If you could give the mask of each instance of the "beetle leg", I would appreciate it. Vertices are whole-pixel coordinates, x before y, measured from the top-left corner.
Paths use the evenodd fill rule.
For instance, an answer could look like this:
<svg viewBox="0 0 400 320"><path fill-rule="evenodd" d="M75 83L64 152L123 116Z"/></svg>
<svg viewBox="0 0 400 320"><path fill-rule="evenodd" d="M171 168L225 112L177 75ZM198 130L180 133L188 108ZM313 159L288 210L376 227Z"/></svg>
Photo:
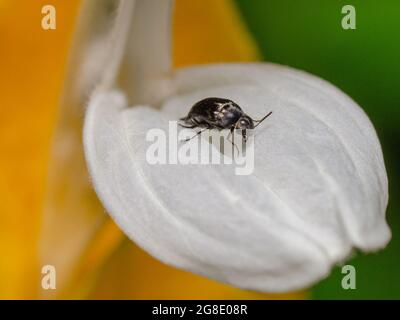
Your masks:
<svg viewBox="0 0 400 320"><path fill-rule="evenodd" d="M198 132L193 136L189 138L187 138L183 140L180 141L187 142L199 135L206 130L210 129L209 128L205 128L203 129Z"/></svg>
<svg viewBox="0 0 400 320"><path fill-rule="evenodd" d="M187 128L191 129L197 126L197 123L194 122L192 118L185 117L180 119L181 122L178 122L178 124L180 127Z"/></svg>
<svg viewBox="0 0 400 320"><path fill-rule="evenodd" d="M180 123L179 124L180 126L184 128L188 128L191 129L196 127L197 125L196 124L190 125L192 126L187 126Z"/></svg>
<svg viewBox="0 0 400 320"><path fill-rule="evenodd" d="M235 127L234 126L232 127L231 128L227 138L228 141L231 142L232 146L234 146L236 149L238 153L239 156L239 150L235 143L234 142L234 137L233 132ZM232 135L232 140L230 140L230 138Z"/></svg>

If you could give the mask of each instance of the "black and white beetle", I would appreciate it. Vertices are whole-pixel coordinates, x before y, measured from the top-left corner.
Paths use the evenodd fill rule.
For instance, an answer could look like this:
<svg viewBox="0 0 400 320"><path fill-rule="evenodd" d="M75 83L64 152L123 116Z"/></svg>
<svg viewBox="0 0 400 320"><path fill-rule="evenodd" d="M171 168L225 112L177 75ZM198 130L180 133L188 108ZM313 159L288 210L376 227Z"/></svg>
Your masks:
<svg viewBox="0 0 400 320"><path fill-rule="evenodd" d="M179 119L185 123L180 125L185 128L203 128L199 132L192 137L183 141L188 141L200 134L207 129L215 129L219 130L226 129L230 129L230 134L232 134L235 129L241 130L242 136L245 143L247 140L247 129L253 129L259 125L265 119L273 113L270 112L260 120L253 120L251 117L244 113L240 106L231 100L222 98L210 97L211 98L206 98L194 104L186 117ZM253 122L257 122L256 126Z"/></svg>

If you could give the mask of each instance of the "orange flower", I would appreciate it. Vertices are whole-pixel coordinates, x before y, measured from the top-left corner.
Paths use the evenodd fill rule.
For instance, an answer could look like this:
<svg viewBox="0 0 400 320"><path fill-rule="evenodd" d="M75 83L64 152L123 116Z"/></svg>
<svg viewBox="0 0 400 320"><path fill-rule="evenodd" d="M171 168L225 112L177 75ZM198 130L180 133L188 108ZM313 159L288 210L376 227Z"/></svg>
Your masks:
<svg viewBox="0 0 400 320"><path fill-rule="evenodd" d="M57 30L45 31L41 29L41 8L47 1L21 0L17 2L9 0L0 2L0 32L1 42L6 44L0 53L0 83L2 87L0 127L0 170L3 174L0 180L0 249L3 254L0 264L0 298L162 298L170 299L179 298L300 298L305 296L301 293L269 296L233 288L162 264L151 257L127 239L104 212L91 188L83 158L81 144L81 118L71 116L67 109L83 107L65 98L60 112L58 107L65 76L67 58L78 11L81 4L79 0L53 0L52 4L57 8ZM230 61L250 61L259 59L259 53L243 26L235 8L230 0L211 0L193 1L177 0L174 24L174 64L178 66L209 62ZM55 265L57 269L57 291L45 291L40 287L41 267L45 264ZM52 141L57 122L56 140Z"/></svg>

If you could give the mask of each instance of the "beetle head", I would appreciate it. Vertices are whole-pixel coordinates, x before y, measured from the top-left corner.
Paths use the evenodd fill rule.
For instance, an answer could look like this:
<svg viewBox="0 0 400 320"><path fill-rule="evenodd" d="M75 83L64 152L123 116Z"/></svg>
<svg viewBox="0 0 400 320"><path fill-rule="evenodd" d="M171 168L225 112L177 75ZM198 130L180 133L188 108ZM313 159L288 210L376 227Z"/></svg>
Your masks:
<svg viewBox="0 0 400 320"><path fill-rule="evenodd" d="M240 117L235 126L235 129L239 129L243 131L242 132L243 139L246 143L247 139L247 129L254 129L254 123L252 119L248 116L246 115L242 115L244 116Z"/></svg>
<svg viewBox="0 0 400 320"><path fill-rule="evenodd" d="M248 116L246 115L242 115L244 116L240 117L236 124L235 128L238 129L253 129L254 127L254 123L252 119Z"/></svg>

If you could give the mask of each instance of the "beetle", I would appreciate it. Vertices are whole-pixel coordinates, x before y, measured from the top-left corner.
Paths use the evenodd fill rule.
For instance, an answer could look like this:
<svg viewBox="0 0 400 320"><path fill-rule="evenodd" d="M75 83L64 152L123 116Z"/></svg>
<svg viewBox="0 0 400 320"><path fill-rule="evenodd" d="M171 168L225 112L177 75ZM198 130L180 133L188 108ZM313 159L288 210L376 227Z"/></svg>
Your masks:
<svg viewBox="0 0 400 320"><path fill-rule="evenodd" d="M236 128L240 130L245 143L247 140L247 130L256 128L259 124L272 114L272 112L270 112L260 120L255 120L246 114L238 104L231 100L223 98L214 97L210 97L201 100L194 104L187 115L179 120L185 123L179 125L185 128L200 128L202 129L193 136L184 140L185 141L189 141L207 129L218 129L216 130L230 129L230 136ZM230 142L234 145L233 141Z"/></svg>

